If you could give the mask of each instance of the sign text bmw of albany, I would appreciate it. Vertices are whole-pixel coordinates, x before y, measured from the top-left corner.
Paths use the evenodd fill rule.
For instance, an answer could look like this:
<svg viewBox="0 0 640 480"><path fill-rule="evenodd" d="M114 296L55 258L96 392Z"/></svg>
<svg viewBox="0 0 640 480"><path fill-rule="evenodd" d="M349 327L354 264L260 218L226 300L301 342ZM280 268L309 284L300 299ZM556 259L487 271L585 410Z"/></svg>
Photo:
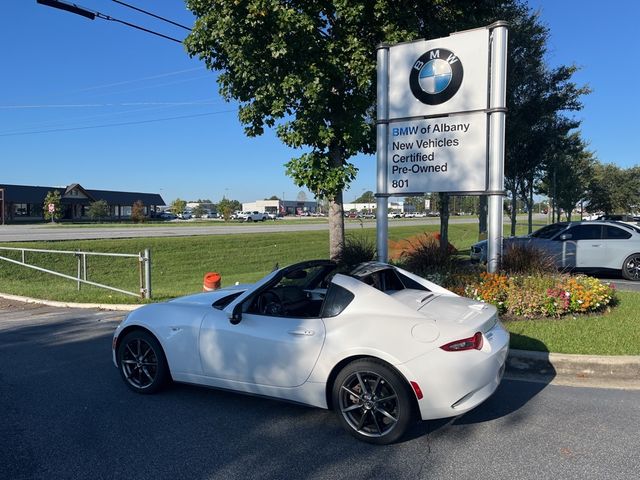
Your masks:
<svg viewBox="0 0 640 480"><path fill-rule="evenodd" d="M486 190L487 168L487 138L488 66L489 30L484 28L434 40L414 42L392 46L389 50L389 123L387 143L387 193L394 194L428 192L477 192Z"/></svg>
<svg viewBox="0 0 640 480"><path fill-rule="evenodd" d="M388 149L388 193L407 193L441 191L447 192L462 191L483 191L486 187L486 142L487 128L486 113L478 113L392 123L389 128Z"/></svg>

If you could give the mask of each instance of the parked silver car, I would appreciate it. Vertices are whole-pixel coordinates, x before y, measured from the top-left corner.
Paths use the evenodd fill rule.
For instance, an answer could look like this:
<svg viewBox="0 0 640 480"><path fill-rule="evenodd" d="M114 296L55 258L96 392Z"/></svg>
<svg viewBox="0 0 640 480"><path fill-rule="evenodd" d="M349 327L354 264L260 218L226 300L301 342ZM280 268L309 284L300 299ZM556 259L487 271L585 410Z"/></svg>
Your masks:
<svg viewBox="0 0 640 480"><path fill-rule="evenodd" d="M527 236L504 238L503 248L516 244L527 244L553 256L559 269L582 271L615 270L620 271L623 277L629 280L640 281L640 228L626 223L611 221L585 221L581 222L561 222L545 226ZM487 262L487 240L472 245L470 253L472 261Z"/></svg>

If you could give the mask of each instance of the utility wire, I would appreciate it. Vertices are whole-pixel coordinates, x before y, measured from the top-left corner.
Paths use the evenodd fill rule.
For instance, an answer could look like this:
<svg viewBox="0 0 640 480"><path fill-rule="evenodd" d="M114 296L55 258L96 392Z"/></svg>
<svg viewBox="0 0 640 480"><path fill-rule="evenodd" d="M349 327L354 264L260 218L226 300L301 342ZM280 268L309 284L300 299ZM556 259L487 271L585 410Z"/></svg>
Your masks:
<svg viewBox="0 0 640 480"><path fill-rule="evenodd" d="M183 42L180 40L129 22L118 19L94 10L88 9L76 4L67 3L60 0L37 0L37 3L54 8L60 9L75 14L82 16L91 20L98 18L118 23L167 39L179 43Z"/></svg>
<svg viewBox="0 0 640 480"><path fill-rule="evenodd" d="M235 112L235 110L224 110L221 111L198 114L163 118L140 121L98 125L81 127L64 128L17 133L4 133L0 134L0 137L19 136L47 133L70 131L84 130L102 128L133 125L153 123L165 121L209 116L219 114Z"/></svg>
<svg viewBox="0 0 640 480"><path fill-rule="evenodd" d="M182 28L190 32L192 29L188 27L168 19L152 13L144 10L135 6L128 4L119 0L111 0L114 2L129 8L150 16L166 22Z"/></svg>
<svg viewBox="0 0 640 480"><path fill-rule="evenodd" d="M108 15L103 14L99 12L95 12L96 17L106 20L115 22L120 23L133 28L167 39L178 43L182 43L182 40L177 39L169 36L131 23L111 17Z"/></svg>

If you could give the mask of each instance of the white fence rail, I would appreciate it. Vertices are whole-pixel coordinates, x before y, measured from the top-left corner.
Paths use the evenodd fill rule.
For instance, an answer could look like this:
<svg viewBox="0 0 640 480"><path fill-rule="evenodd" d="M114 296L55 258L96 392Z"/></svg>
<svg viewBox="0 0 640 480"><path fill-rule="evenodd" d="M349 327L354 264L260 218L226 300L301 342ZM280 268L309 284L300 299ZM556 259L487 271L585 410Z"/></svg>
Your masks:
<svg viewBox="0 0 640 480"><path fill-rule="evenodd" d="M0 259L8 262L61 277L70 280L76 281L78 290L81 288L81 284L85 284L114 291L124 294L149 299L151 298L151 259L150 250L146 249L138 254L105 253L95 252L53 250L7 247L0 247L0 251L16 251L21 252L21 260L17 260L0 255ZM87 279L87 258L92 256L113 257L122 257L137 258L139 270L139 292L134 292L91 281ZM62 254L65 255L75 255L77 259L77 276L69 275L27 263L26 258L26 252Z"/></svg>

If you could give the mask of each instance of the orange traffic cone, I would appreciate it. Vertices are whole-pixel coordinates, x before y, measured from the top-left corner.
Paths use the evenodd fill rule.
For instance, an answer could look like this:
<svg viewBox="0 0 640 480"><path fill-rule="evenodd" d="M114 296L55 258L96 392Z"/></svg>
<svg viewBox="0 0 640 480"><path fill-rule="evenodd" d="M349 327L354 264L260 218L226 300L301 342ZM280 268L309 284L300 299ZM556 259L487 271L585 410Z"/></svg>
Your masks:
<svg viewBox="0 0 640 480"><path fill-rule="evenodd" d="M220 288L221 276L219 273L213 272L209 272L205 274L203 284L203 291L211 291L216 290Z"/></svg>

